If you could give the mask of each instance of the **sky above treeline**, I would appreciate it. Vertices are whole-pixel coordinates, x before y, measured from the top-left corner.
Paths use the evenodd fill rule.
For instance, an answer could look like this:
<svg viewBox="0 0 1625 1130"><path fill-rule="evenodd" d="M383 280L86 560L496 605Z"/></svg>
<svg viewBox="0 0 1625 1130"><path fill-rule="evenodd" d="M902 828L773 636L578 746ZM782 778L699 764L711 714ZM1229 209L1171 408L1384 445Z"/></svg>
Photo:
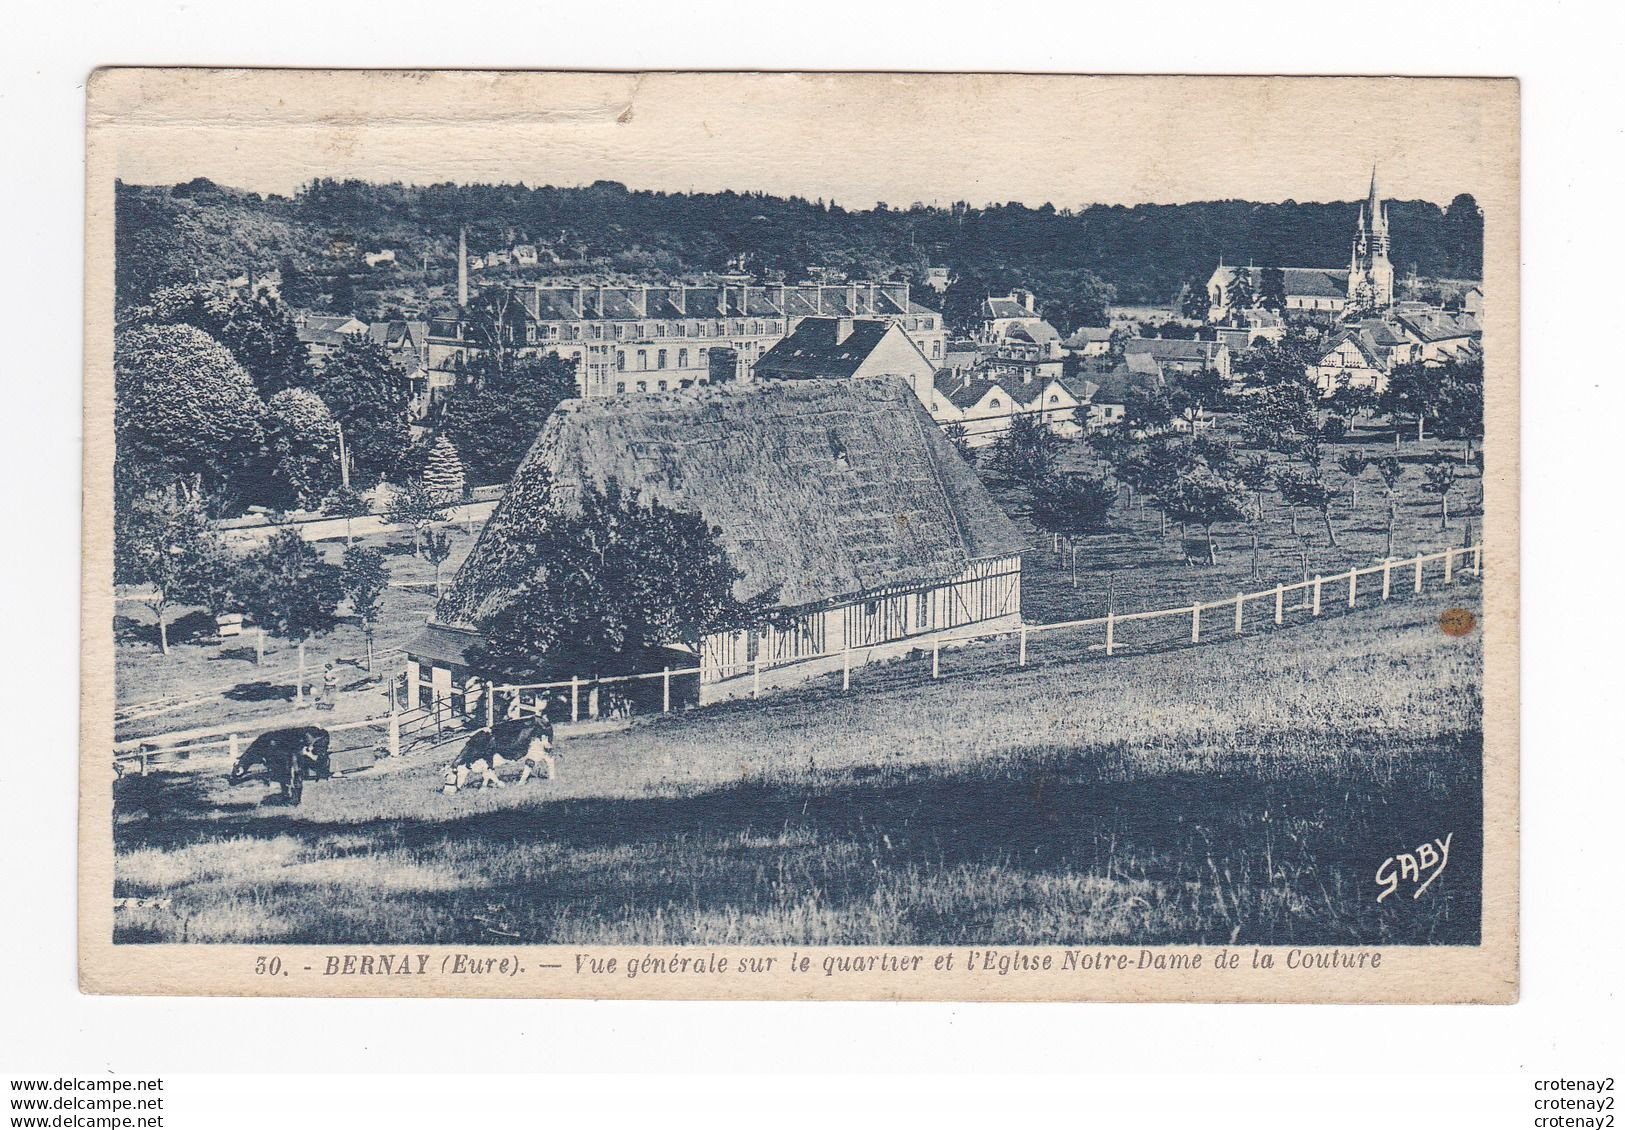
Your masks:
<svg viewBox="0 0 1625 1130"><path fill-rule="evenodd" d="M200 176L252 192L290 194L317 176L424 184L448 181L570 186L615 179L634 189L707 192L728 189L834 200L849 208L950 202L1052 204L1059 208L1222 199L1344 201L1362 198L1374 164L1383 197L1448 203L1456 194L1507 181L1507 145L1509 84L1477 80L1188 78L941 75L409 73L404 72L104 71L112 96L94 121L113 142L117 176L132 184L172 184Z"/></svg>

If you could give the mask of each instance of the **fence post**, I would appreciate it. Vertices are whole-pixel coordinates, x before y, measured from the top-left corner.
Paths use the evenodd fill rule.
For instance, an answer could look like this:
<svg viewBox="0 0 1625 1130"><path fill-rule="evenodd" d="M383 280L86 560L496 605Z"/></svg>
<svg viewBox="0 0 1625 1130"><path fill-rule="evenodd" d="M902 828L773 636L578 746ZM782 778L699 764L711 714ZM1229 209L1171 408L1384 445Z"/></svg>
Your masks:
<svg viewBox="0 0 1625 1130"><path fill-rule="evenodd" d="M1274 614L1274 623L1279 627L1283 622L1283 601L1284 587L1278 583L1275 589Z"/></svg>
<svg viewBox="0 0 1625 1130"><path fill-rule="evenodd" d="M486 706L486 729L494 731L495 721L495 705L494 701L495 691L495 685L486 680L485 690Z"/></svg>
<svg viewBox="0 0 1625 1130"><path fill-rule="evenodd" d="M1114 649L1114 638L1115 616L1112 611L1108 611L1106 622L1106 652L1107 656L1112 656Z"/></svg>
<svg viewBox="0 0 1625 1130"><path fill-rule="evenodd" d="M148 752L143 748L140 752L140 773L144 778L148 773Z"/></svg>
<svg viewBox="0 0 1625 1130"><path fill-rule="evenodd" d="M1381 599L1385 602L1389 599L1390 595L1391 569L1391 559L1384 558L1382 569L1382 594Z"/></svg>
<svg viewBox="0 0 1625 1130"><path fill-rule="evenodd" d="M752 666L752 699L759 698L760 690L761 659L759 654L753 659Z"/></svg>
<svg viewBox="0 0 1625 1130"><path fill-rule="evenodd" d="M1414 592L1420 594L1423 590L1423 564L1422 555L1418 554L1414 561Z"/></svg>
<svg viewBox="0 0 1625 1130"><path fill-rule="evenodd" d="M1358 569L1352 567L1349 574L1349 583L1348 606L1352 610L1356 605Z"/></svg>
<svg viewBox="0 0 1625 1130"><path fill-rule="evenodd" d="M663 670L662 681L663 700L662 713L669 713L671 709L671 670L668 664Z"/></svg>
<svg viewBox="0 0 1625 1130"><path fill-rule="evenodd" d="M1200 639L1200 621L1201 603L1193 603L1191 610L1192 615L1191 632L1191 643L1198 643Z"/></svg>
<svg viewBox="0 0 1625 1130"><path fill-rule="evenodd" d="M1320 574L1316 574L1313 584L1312 591L1312 616L1318 617L1321 613L1322 578Z"/></svg>
<svg viewBox="0 0 1625 1130"><path fill-rule="evenodd" d="M850 689L850 645L843 640L842 660L843 658L842 679L842 688L845 692Z"/></svg>
<svg viewBox="0 0 1625 1130"><path fill-rule="evenodd" d="M236 732L232 732L228 734L228 754L234 766L239 758L239 739Z"/></svg>
<svg viewBox="0 0 1625 1130"><path fill-rule="evenodd" d="M1475 578L1481 575L1481 562L1482 542L1473 545L1473 574Z"/></svg>
<svg viewBox="0 0 1625 1130"><path fill-rule="evenodd" d="M255 648L255 666L262 666L265 649L265 631L263 627L259 627L256 631Z"/></svg>
<svg viewBox="0 0 1625 1130"><path fill-rule="evenodd" d="M1077 548L1075 542L1071 546L1071 587L1077 589Z"/></svg>
<svg viewBox="0 0 1625 1130"><path fill-rule="evenodd" d="M940 644L940 639L934 637L932 643L932 666L931 677L936 680L939 676Z"/></svg>
<svg viewBox="0 0 1625 1130"><path fill-rule="evenodd" d="M571 721L574 723L579 721L579 677L572 674L570 687L571 693Z"/></svg>
<svg viewBox="0 0 1625 1130"><path fill-rule="evenodd" d="M388 719L387 736L387 752L390 757L400 756L400 729L398 709L394 696L392 694Z"/></svg>
<svg viewBox="0 0 1625 1130"><path fill-rule="evenodd" d="M1020 625L1019 637L1018 666L1025 667L1027 652L1027 623L1023 620Z"/></svg>
<svg viewBox="0 0 1625 1130"><path fill-rule="evenodd" d="M1235 600L1234 625L1234 634L1240 636L1243 632L1243 594L1237 593Z"/></svg>
<svg viewBox="0 0 1625 1130"><path fill-rule="evenodd" d="M1448 547L1445 553L1444 564L1444 582L1447 586L1452 583L1453 571L1453 560L1455 552L1454 547Z"/></svg>

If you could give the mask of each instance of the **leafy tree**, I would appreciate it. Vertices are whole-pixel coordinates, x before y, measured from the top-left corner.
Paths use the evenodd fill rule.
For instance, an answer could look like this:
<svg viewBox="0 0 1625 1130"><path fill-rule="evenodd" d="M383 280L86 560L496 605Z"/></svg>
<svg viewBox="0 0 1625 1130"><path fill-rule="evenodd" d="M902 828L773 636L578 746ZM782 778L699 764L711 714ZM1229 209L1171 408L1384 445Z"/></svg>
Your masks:
<svg viewBox="0 0 1625 1130"><path fill-rule="evenodd" d="M442 500L420 482L409 482L393 491L385 510L385 519L388 523L409 528L412 533L412 540L414 547L418 546L422 538L436 523L446 521L447 508Z"/></svg>
<svg viewBox="0 0 1625 1130"><path fill-rule="evenodd" d="M1255 501L1255 513L1258 520L1262 521L1264 496L1274 485L1274 471L1268 459L1259 454L1241 462L1236 469L1236 478L1245 487L1254 493Z"/></svg>
<svg viewBox="0 0 1625 1130"><path fill-rule="evenodd" d="M263 492L261 497L284 508L301 508L311 506L326 495L340 480L335 424L322 399L308 389L288 388L276 393L268 402L264 426L275 489Z"/></svg>
<svg viewBox="0 0 1625 1130"><path fill-rule="evenodd" d="M997 472L1023 485L1030 487L1042 481L1054 471L1062 442L1050 428L1030 414L1022 413L1012 417L1010 428L994 443L991 464Z"/></svg>
<svg viewBox="0 0 1625 1130"><path fill-rule="evenodd" d="M116 438L119 460L149 469L160 478L197 480L205 491L225 501L247 486L243 480L258 460L263 434L260 426L264 407L249 376L225 348L201 330L187 325L142 325L120 334L115 343Z"/></svg>
<svg viewBox="0 0 1625 1130"><path fill-rule="evenodd" d="M1182 470L1164 497L1164 504L1170 515L1182 524L1200 525L1204 532L1210 565L1217 565L1216 545L1212 536L1212 526L1220 522L1240 520L1243 516L1245 495L1243 486L1234 480L1223 477L1207 466L1199 464Z"/></svg>
<svg viewBox="0 0 1625 1130"><path fill-rule="evenodd" d="M1043 529L1069 536L1102 528L1117 494L1116 486L1103 476L1076 472L1050 475L1031 486L1031 513L1035 522Z"/></svg>
<svg viewBox="0 0 1625 1130"><path fill-rule="evenodd" d="M1451 360L1437 369L1437 402L1435 407L1441 433L1456 438L1464 439L1464 461L1471 458L1473 438L1483 435L1484 419L1483 363L1481 356L1466 360Z"/></svg>
<svg viewBox="0 0 1625 1130"><path fill-rule="evenodd" d="M330 308L336 313L354 316L358 313L358 298L354 283L348 272L340 271L331 276L327 286Z"/></svg>
<svg viewBox="0 0 1625 1130"><path fill-rule="evenodd" d="M436 600L442 595L442 568L445 561L449 558L452 548L449 534L444 530L431 530L423 531L419 545L419 551L422 557L434 567Z"/></svg>
<svg viewBox="0 0 1625 1130"><path fill-rule="evenodd" d="M1211 310L1211 299L1205 284L1199 278L1186 279L1181 306L1181 313L1185 318L1206 322Z"/></svg>
<svg viewBox="0 0 1625 1130"><path fill-rule="evenodd" d="M115 513L114 562L115 579L122 584L146 586L149 594L141 601L156 617L161 653L170 654L166 612L177 605L203 604L217 615L225 610L229 592L230 558L212 524L198 491L181 485L133 499Z"/></svg>
<svg viewBox="0 0 1625 1130"><path fill-rule="evenodd" d="M1386 544L1384 558L1392 558L1394 550L1394 530L1396 521L1399 490L1406 473L1405 465L1396 457L1387 456L1374 461L1372 465L1384 483L1387 505Z"/></svg>
<svg viewBox="0 0 1625 1130"><path fill-rule="evenodd" d="M1359 501L1359 480L1370 466L1370 460L1365 456L1357 452L1347 452L1340 456L1337 462L1338 466L1351 482L1351 510L1358 510Z"/></svg>
<svg viewBox="0 0 1625 1130"><path fill-rule="evenodd" d="M1330 516L1330 510L1334 495L1316 470L1305 468L1293 468L1278 478L1278 487L1291 512L1293 534L1297 534L1296 510L1300 506L1319 512L1324 522L1329 545L1335 548L1338 544Z"/></svg>
<svg viewBox="0 0 1625 1130"><path fill-rule="evenodd" d="M344 517L346 521L346 540L348 546L353 540L353 518L370 515L372 511L371 503L364 493L352 487L341 485L333 490L323 501L322 512L327 515Z"/></svg>
<svg viewBox="0 0 1625 1130"><path fill-rule="evenodd" d="M1197 372L1182 375L1169 396L1170 404L1174 411L1190 425L1193 433L1198 419L1228 407L1229 399L1227 383L1215 369L1205 368Z"/></svg>
<svg viewBox="0 0 1625 1130"><path fill-rule="evenodd" d="M1448 496L1457 481L1458 469L1454 461L1450 459L1440 459L1427 465L1424 470L1423 486L1425 490L1438 496L1440 504L1440 530L1447 529L1449 520Z"/></svg>
<svg viewBox="0 0 1625 1130"><path fill-rule="evenodd" d="M388 353L370 339L362 338L348 341L325 362L312 384L337 423L342 427L355 476L365 485L398 475L412 442L409 420L410 388L405 374L401 373Z"/></svg>
<svg viewBox="0 0 1625 1130"><path fill-rule="evenodd" d="M462 499L465 483L463 468L456 449L449 439L442 435L436 439L430 449L422 480L424 488L433 496L449 504Z"/></svg>
<svg viewBox="0 0 1625 1130"><path fill-rule="evenodd" d="M1434 368L1426 366L1419 362L1412 362L1394 366L1379 402L1383 410L1396 420L1394 427L1394 440L1396 447L1399 442L1398 415L1414 417L1416 424L1416 442L1423 442L1425 420L1437 417L1441 401L1439 394L1440 373Z"/></svg>
<svg viewBox="0 0 1625 1130"><path fill-rule="evenodd" d="M312 306L320 296L320 287L315 278L301 268L290 255L282 255L278 261L279 287L280 297L292 307L305 308Z"/></svg>
<svg viewBox="0 0 1625 1130"><path fill-rule="evenodd" d="M508 358L504 352L478 353L448 393L439 416L440 433L454 445L466 474L477 484L507 483L549 416L561 401L578 395L573 363L557 356Z"/></svg>
<svg viewBox="0 0 1625 1130"><path fill-rule="evenodd" d="M1269 448L1283 454L1300 454L1306 445L1318 447L1319 427L1317 408L1318 399L1312 388L1301 380L1271 384L1251 396L1247 415L1247 423L1251 434Z"/></svg>
<svg viewBox="0 0 1625 1130"><path fill-rule="evenodd" d="M143 306L123 313L120 320L124 326L185 324L199 328L226 347L252 378L261 397L269 398L281 390L303 384L308 379L309 359L307 347L300 341L289 310L275 297L263 290L253 295L216 286L193 284L161 288Z"/></svg>
<svg viewBox="0 0 1625 1130"><path fill-rule="evenodd" d="M345 594L341 567L329 563L292 528L276 529L266 546L246 557L242 571L240 594L245 612L256 625L300 645L301 673L296 685L296 702L303 704L304 686L302 667L304 643L311 637L326 634L336 626L338 606Z"/></svg>
<svg viewBox="0 0 1625 1130"><path fill-rule="evenodd" d="M949 424L943 429L945 437L950 441L961 458L970 466L976 466L977 451L970 445L968 431L963 423L954 422Z"/></svg>
<svg viewBox="0 0 1625 1130"><path fill-rule="evenodd" d="M1351 430L1358 417L1375 409L1377 402L1377 394L1370 386L1354 386L1345 378L1339 382L1338 386L1324 403L1336 416L1344 421L1347 429Z"/></svg>
<svg viewBox="0 0 1625 1130"><path fill-rule="evenodd" d="M367 645L366 668L370 673L373 666L374 629L384 593L388 588L389 576L380 550L353 545L346 548L342 561L340 579L341 587L353 613L361 622Z"/></svg>
<svg viewBox="0 0 1625 1130"><path fill-rule="evenodd" d="M515 547L516 559L529 563L509 602L477 624L487 642L474 658L478 662L519 678L548 678L579 674L607 676L640 672L667 646L683 646L697 654L705 635L740 630L767 619L774 593L746 602L735 597L734 584L742 577L718 542L716 533L699 515L672 510L656 502L643 503L636 491L625 491L612 481L604 491L587 490L576 510L554 509L546 515L524 545Z"/></svg>
<svg viewBox="0 0 1625 1130"><path fill-rule="evenodd" d="M1132 432L1154 434L1168 428L1176 414L1176 406L1165 389L1133 386L1124 393L1123 426Z"/></svg>

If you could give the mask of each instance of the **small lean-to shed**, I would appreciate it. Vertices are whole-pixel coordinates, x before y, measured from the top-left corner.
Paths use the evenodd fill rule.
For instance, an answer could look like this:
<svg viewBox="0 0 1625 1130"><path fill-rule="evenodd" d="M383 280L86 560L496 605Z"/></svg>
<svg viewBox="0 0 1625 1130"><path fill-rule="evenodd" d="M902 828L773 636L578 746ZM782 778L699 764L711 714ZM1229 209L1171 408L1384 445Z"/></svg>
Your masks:
<svg viewBox="0 0 1625 1130"><path fill-rule="evenodd" d="M601 489L612 480L668 507L702 514L742 575L734 594L744 600L774 592L781 623L707 637L691 661L701 667L699 701L728 697L750 681L758 658L779 684L899 649L894 646L969 627L1016 627L1020 618L1022 541L1019 532L944 436L904 380L888 377L703 387L635 398L568 400L551 416L444 598L429 632L464 632L509 600L519 578L547 564L526 559L524 532L547 506L568 506L587 487Z"/></svg>

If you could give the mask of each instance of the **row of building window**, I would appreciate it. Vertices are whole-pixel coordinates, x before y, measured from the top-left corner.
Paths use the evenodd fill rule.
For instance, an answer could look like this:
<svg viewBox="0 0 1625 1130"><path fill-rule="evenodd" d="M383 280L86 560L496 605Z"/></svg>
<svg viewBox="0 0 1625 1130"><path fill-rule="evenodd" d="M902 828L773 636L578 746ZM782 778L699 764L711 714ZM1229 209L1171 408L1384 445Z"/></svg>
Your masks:
<svg viewBox="0 0 1625 1130"><path fill-rule="evenodd" d="M649 369L649 350L639 349L636 353L636 369L640 371ZM689 350L684 348L676 350L676 368L689 368ZM655 368L664 369L668 367L669 350L664 349L656 350ZM627 354L619 351L616 356L616 371L627 371ZM697 365L704 367L708 362L708 350L702 347L697 350Z"/></svg>
<svg viewBox="0 0 1625 1130"><path fill-rule="evenodd" d="M781 334L781 321L774 319L765 321L755 320L635 323L608 323L609 328L606 334L606 323L601 321L564 324L552 323L529 327L527 337L529 341L576 341L588 338L599 340L609 337L615 340L633 340L667 337L713 337L728 334L757 336ZM914 320L914 329L930 331L935 329L935 318L926 317Z"/></svg>
<svg viewBox="0 0 1625 1130"><path fill-rule="evenodd" d="M631 390L642 393L652 391L667 391L673 389L687 389L696 383L696 379L683 379L675 381L660 379L651 386L651 382L644 380L635 381L631 386ZM616 394L626 394L629 390L629 383L625 381L617 381L615 386ZM702 380L698 383L709 383Z"/></svg>

